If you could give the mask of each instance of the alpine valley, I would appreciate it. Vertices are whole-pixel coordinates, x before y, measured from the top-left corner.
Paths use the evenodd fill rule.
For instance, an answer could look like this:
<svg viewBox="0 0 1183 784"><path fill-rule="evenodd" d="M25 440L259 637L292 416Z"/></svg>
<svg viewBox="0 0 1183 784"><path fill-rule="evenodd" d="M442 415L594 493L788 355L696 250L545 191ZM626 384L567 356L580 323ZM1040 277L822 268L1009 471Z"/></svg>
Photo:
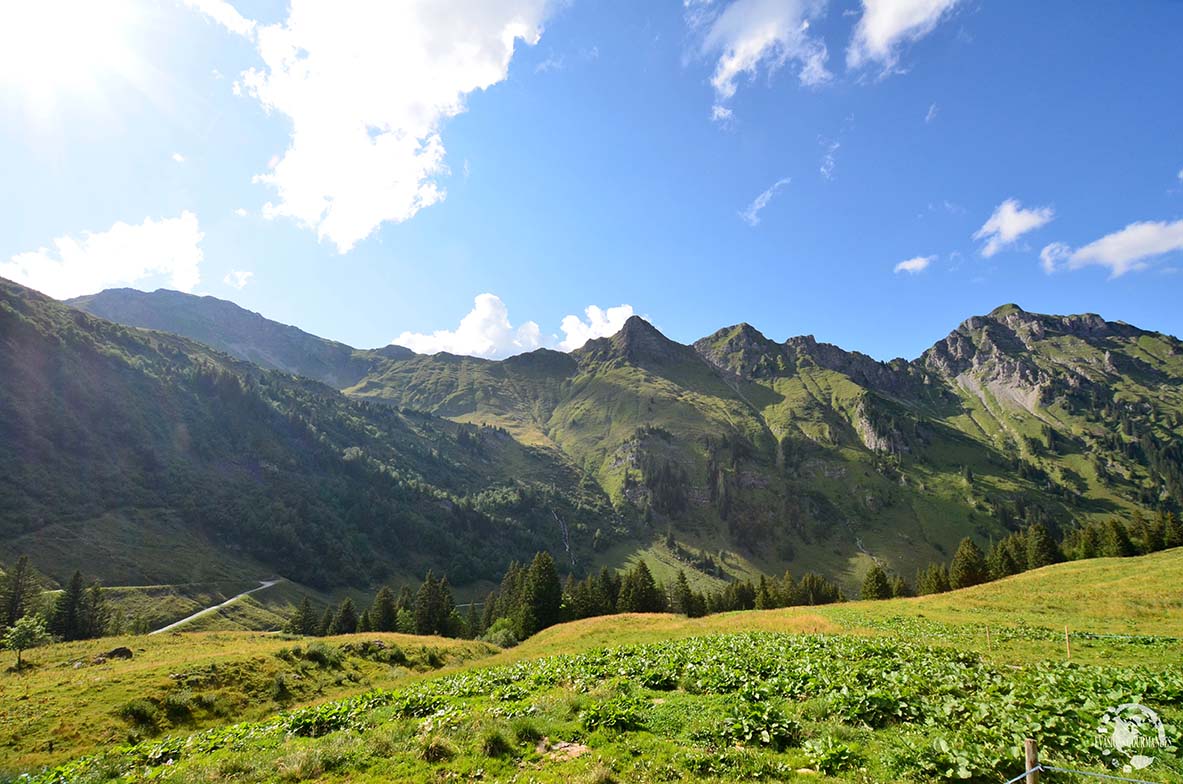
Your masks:
<svg viewBox="0 0 1183 784"><path fill-rule="evenodd" d="M776 343L748 324L726 327L687 346L671 341L640 317L568 354L543 349L496 361L441 354L426 357L396 346L361 351L278 324L225 301L167 291L112 290L62 303L5 280L0 283L0 563L26 553L39 573L63 583L76 568L108 585L182 584L278 575L313 589L366 589L383 582L414 582L427 568L444 573L461 592L486 590L512 562L546 549L574 577L644 559L663 582L682 569L703 589L762 574L819 572L854 592L872 562L909 577L930 562L947 560L965 535L985 544L1038 521L1060 539L1082 524L1178 509L1183 502L1183 343L1173 337L1092 315L1042 316L1009 304L967 320L915 360L884 362L803 336Z"/></svg>

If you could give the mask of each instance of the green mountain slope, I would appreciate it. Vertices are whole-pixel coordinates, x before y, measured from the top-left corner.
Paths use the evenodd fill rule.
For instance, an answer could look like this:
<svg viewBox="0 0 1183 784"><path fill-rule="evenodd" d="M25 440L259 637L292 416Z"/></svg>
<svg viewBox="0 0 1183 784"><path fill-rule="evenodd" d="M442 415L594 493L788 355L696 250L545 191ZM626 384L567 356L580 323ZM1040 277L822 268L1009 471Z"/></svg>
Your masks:
<svg viewBox="0 0 1183 784"><path fill-rule="evenodd" d="M110 583L176 583L279 574L304 584L369 586L384 578L408 579L428 568L447 571L459 581L498 579L511 558L524 559L540 548L564 551L558 517L611 516L605 497L551 454L523 446L502 432L353 400L317 382L258 368L181 337L120 326L82 313L5 280L0 283L0 561L26 551L45 574L63 580L76 568Z"/></svg>
<svg viewBox="0 0 1183 784"><path fill-rule="evenodd" d="M631 319L617 335L592 341L568 355L545 349L498 361L440 354L428 357L396 349L364 353L369 370L354 382L339 385L347 398L398 409L400 422L415 420L409 411L422 411L435 429L451 422L477 426L535 462L529 471L491 456L478 470L484 483L532 482L533 524L541 527L552 499L559 499L550 527L561 528L577 572L642 556L651 560L661 577L686 567L701 585L730 575L816 570L854 588L873 559L908 577L922 564L947 559L961 538L970 535L984 543L1037 520L1060 535L1089 520L1179 507L1183 498L1183 345L1175 338L1092 316L1042 316L1010 305L968 320L919 358L886 363L802 336L777 343L746 324L725 328L689 346L671 341L640 318ZM270 341L268 330L238 332L234 351L243 357ZM432 486L457 484L424 465L415 475ZM191 336L188 317L169 319L164 309L160 326ZM208 307L205 299L189 297L185 311ZM509 520L519 513L512 503L497 509ZM134 322L115 307L109 317Z"/></svg>

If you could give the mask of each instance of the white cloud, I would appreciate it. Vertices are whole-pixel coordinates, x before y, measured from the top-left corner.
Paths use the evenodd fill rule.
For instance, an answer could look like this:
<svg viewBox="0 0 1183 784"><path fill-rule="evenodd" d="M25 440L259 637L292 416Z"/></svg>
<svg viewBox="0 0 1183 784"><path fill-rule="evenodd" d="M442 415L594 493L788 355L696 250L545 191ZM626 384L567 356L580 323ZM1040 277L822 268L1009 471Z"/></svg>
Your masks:
<svg viewBox="0 0 1183 784"><path fill-rule="evenodd" d="M234 214L239 217L246 217L250 214L248 210L242 207L234 209Z"/></svg>
<svg viewBox="0 0 1183 784"><path fill-rule="evenodd" d="M809 35L810 20L818 18L824 11L825 0L734 0L720 12L710 3L686 3L687 24L693 29L709 28L702 40L701 54L718 57L711 82L716 95L711 117L716 120L731 119L731 110L725 105L735 96L738 81L743 75L754 80L762 70L770 75L791 61L798 67L798 78L803 85L812 86L822 84L832 77L826 66L828 52L822 39Z"/></svg>
<svg viewBox="0 0 1183 784"><path fill-rule="evenodd" d="M224 284L239 290L243 289L250 281L253 277L254 272L249 271L235 270L229 272L223 279Z"/></svg>
<svg viewBox="0 0 1183 784"><path fill-rule="evenodd" d="M200 245L203 235L199 228L197 217L187 210L178 217L158 220L146 219L136 226L118 222L105 232L85 232L81 239L65 236L52 240L53 249L44 248L19 254L0 264L0 276L11 279L59 299L64 299L113 287L132 285L151 278L163 278L171 288L191 292L199 281L199 266L203 257Z"/></svg>
<svg viewBox="0 0 1183 784"><path fill-rule="evenodd" d="M760 194L743 210L738 213L741 219L750 226L754 227L758 225L760 221L759 213L764 209L781 188L791 183L791 178L785 176L774 183Z"/></svg>
<svg viewBox="0 0 1183 784"><path fill-rule="evenodd" d="M910 274L916 274L923 271L929 267L932 262L936 260L936 255L923 257L916 257L897 263L894 268L894 273L906 272Z"/></svg>
<svg viewBox="0 0 1183 784"><path fill-rule="evenodd" d="M1180 170L1177 175L1177 179L1182 183L1183 183L1183 169L1180 169Z"/></svg>
<svg viewBox="0 0 1183 784"><path fill-rule="evenodd" d="M614 335L621 329L626 321L635 314L632 305L624 304L604 309L594 305L585 308L586 322L575 315L568 315L562 320L560 328L564 335L557 347L563 351L570 351L581 347L589 340Z"/></svg>
<svg viewBox="0 0 1183 784"><path fill-rule="evenodd" d="M255 98L266 110L287 116L292 125L289 145L279 161L254 179L275 188L278 200L263 207L265 217L289 217L313 229L343 254L386 222L402 222L446 197L436 178L448 174L441 131L442 122L463 112L467 95L505 80L517 40L536 44L551 3L546 0L487 0L476 4L463 0L342 0L330 4L316 0L292 0L286 20L272 25L227 25L222 0L188 0L241 35L253 30L262 66L243 73L235 92Z"/></svg>
<svg viewBox="0 0 1183 784"><path fill-rule="evenodd" d="M605 309L593 305L584 310L586 320L571 314L562 319L560 329L564 335L560 340L557 335L543 336L537 322L529 321L515 327L510 320L507 306L496 294L484 293L475 297L473 309L463 317L455 330L439 330L429 334L404 332L391 342L428 355L441 352L490 358L501 358L550 345L563 351L572 351L591 339L615 334L634 313L632 306L626 304Z"/></svg>
<svg viewBox="0 0 1183 784"><path fill-rule="evenodd" d="M231 32L246 37L252 36L256 27L256 22L245 18L226 0L184 0L185 5L201 12ZM219 73L217 78L221 78Z"/></svg>
<svg viewBox="0 0 1183 784"><path fill-rule="evenodd" d="M937 104L933 102L930 106L925 116L925 123L928 124L935 120L939 112L939 108Z"/></svg>
<svg viewBox="0 0 1183 784"><path fill-rule="evenodd" d="M185 156L178 152L174 152L170 157L175 162L179 164L184 163L186 159Z"/></svg>
<svg viewBox="0 0 1183 784"><path fill-rule="evenodd" d="M1016 199L1010 198L1001 203L982 227L973 235L973 239L987 241L981 252L984 257L990 257L1013 243L1022 235L1046 225L1054 218L1054 210L1050 207L1041 207L1025 210Z"/></svg>
<svg viewBox="0 0 1183 784"><path fill-rule="evenodd" d="M836 153L840 147L839 141L820 138L818 143L822 145L824 152L821 161L819 169L820 174L827 180L832 180L836 163Z"/></svg>
<svg viewBox="0 0 1183 784"><path fill-rule="evenodd" d="M859 68L872 61L879 63L887 74L895 69L901 45L919 40L931 32L946 14L957 4L958 0L863 0L863 13L856 27L846 54L847 66L852 69Z"/></svg>
<svg viewBox="0 0 1183 784"><path fill-rule="evenodd" d="M404 332L391 342L404 346L418 353L431 354L442 352L491 358L498 358L538 348L542 344L539 326L531 320L516 328L510 323L507 307L499 297L489 292L475 296L473 309L463 317L455 330L439 330L429 334Z"/></svg>
<svg viewBox="0 0 1183 784"><path fill-rule="evenodd" d="M1088 266L1101 266L1109 269L1111 278L1120 277L1128 272L1142 270L1148 267L1150 260L1169 253L1183 250L1183 219L1172 222L1136 222L1075 250L1061 242L1051 243L1042 250L1040 256L1042 266L1046 272L1051 273L1061 269L1075 270Z"/></svg>

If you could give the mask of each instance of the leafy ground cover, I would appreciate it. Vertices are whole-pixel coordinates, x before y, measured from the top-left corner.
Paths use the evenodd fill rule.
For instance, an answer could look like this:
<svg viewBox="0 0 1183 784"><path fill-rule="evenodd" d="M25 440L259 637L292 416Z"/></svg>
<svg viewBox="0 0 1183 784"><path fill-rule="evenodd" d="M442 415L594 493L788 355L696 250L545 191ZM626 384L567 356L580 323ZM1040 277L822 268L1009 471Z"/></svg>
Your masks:
<svg viewBox="0 0 1183 784"><path fill-rule="evenodd" d="M874 638L758 632L618 647L468 671L283 714L268 720L140 744L111 753L77 760L33 778L40 784L138 779L175 782L340 780L365 781L470 779L560 781L782 780L820 771L841 781L1000 781L1022 769L1022 738L1036 737L1048 763L1105 772L1126 761L1106 740L1104 717L1113 706L1135 701L1160 712L1171 747L1140 775L1151 781L1177 781L1183 770L1176 752L1183 709L1183 668L1112 667L1048 662L1020 667L994 664L976 653Z"/></svg>

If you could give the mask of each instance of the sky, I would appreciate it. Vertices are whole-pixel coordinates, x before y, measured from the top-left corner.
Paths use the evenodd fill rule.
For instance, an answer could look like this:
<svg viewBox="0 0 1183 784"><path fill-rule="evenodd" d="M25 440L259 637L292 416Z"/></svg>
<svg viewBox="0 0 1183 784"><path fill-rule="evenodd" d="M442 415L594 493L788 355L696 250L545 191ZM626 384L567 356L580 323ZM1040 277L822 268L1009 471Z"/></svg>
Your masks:
<svg viewBox="0 0 1183 784"><path fill-rule="evenodd" d="M112 287L169 288L228 299L273 319L362 348L398 342L414 349L500 357L543 346L568 351L640 314L681 343L745 321L777 341L802 333L883 359L915 357L967 318L1008 302L1046 314L1088 312L1183 336L1183 4L964 0L333 0L37 0L0 5L0 274L62 299Z"/></svg>

